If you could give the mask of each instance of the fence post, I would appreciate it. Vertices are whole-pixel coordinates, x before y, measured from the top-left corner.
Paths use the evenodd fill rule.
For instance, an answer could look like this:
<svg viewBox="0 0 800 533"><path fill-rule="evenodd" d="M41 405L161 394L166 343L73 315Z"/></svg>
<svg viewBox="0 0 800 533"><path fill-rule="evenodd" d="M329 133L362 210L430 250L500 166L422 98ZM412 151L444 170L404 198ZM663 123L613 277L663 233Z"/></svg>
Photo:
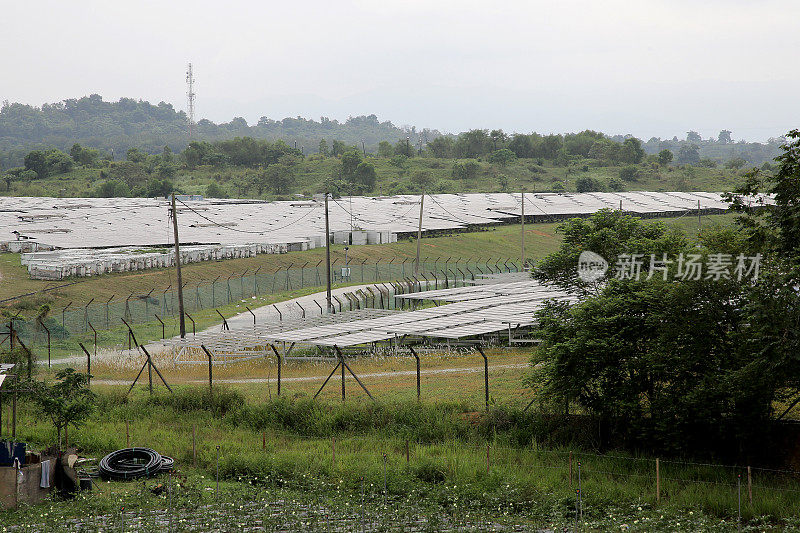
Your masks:
<svg viewBox="0 0 800 533"><path fill-rule="evenodd" d="M738 507L737 512L738 510L737 521L737 531L741 531L741 474L737 474L737 489Z"/></svg>
<svg viewBox="0 0 800 533"><path fill-rule="evenodd" d="M206 354L208 358L208 368L209 388L209 392L212 393L213 391L213 387L212 364L212 355L207 348L203 345L200 346Z"/></svg>
<svg viewBox="0 0 800 533"><path fill-rule="evenodd" d="M655 458L656 480L656 502L660 504L660 463L659 458Z"/></svg>
<svg viewBox="0 0 800 533"><path fill-rule="evenodd" d="M68 308L72 305L72 301L70 301L62 310L62 329L66 330L65 329L65 313Z"/></svg>
<svg viewBox="0 0 800 533"><path fill-rule="evenodd" d="M583 512L582 505L582 490L581 467L581 462L578 462L577 466L578 468L578 487L579 499L578 497L579 502L580 520L582 525Z"/></svg>
<svg viewBox="0 0 800 533"><path fill-rule="evenodd" d="M111 301L114 297L114 295L112 295L105 303L106 324L106 329L108 329L110 325L109 320L109 306Z"/></svg>
<svg viewBox="0 0 800 533"><path fill-rule="evenodd" d="M255 271L253 275L254 277L254 285L253 294L254 298L257 295L258 291L258 283L257 279L258 273L261 269L263 267L259 266Z"/></svg>
<svg viewBox="0 0 800 533"><path fill-rule="evenodd" d="M751 468L749 465L747 468L748 496L748 501L751 506L752 504L752 483Z"/></svg>
<svg viewBox="0 0 800 533"><path fill-rule="evenodd" d="M569 453L569 485L571 489L573 482L573 453L571 450Z"/></svg>

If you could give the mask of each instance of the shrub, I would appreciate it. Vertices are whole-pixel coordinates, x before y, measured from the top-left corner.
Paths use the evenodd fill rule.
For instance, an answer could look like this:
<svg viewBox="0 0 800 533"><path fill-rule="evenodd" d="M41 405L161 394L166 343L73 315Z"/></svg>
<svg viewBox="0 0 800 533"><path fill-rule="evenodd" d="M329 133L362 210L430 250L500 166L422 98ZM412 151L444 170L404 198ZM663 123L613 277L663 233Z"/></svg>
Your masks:
<svg viewBox="0 0 800 533"><path fill-rule="evenodd" d="M621 192L625 190L625 186L624 182L616 178L611 178L608 182L608 188L612 191L617 192Z"/></svg>
<svg viewBox="0 0 800 533"><path fill-rule="evenodd" d="M632 182L637 181L639 174L639 170L637 166L633 165L627 165L629 166L622 167L619 172L619 178L625 181Z"/></svg>
<svg viewBox="0 0 800 533"><path fill-rule="evenodd" d="M603 190L603 186L601 182L595 178L589 177L582 177L576 180L576 191L580 193L593 192L599 192Z"/></svg>

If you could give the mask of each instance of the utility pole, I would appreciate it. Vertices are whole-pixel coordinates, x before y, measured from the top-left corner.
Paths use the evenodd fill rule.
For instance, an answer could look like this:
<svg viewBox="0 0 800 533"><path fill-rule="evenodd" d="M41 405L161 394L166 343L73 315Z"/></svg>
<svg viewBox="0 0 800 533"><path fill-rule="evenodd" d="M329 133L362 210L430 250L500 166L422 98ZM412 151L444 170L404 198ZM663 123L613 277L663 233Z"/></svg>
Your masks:
<svg viewBox="0 0 800 533"><path fill-rule="evenodd" d="M701 207L700 200L698 200L698 235L701 235L702 231L702 224L701 211Z"/></svg>
<svg viewBox="0 0 800 533"><path fill-rule="evenodd" d="M420 200L420 206L419 221L417 239L416 255L415 268L415 274L419 273L420 254L421 240L422 231L423 211L425 192L423 189Z"/></svg>
<svg viewBox="0 0 800 533"><path fill-rule="evenodd" d="M330 244L329 212L328 205L328 193L326 187L325 198L325 222L326 244L326 272L327 300L328 312L330 313L332 309L331 280Z"/></svg>
<svg viewBox="0 0 800 533"><path fill-rule="evenodd" d="M526 262L525 255L525 198L524 193L525 191L523 187L521 194L521 254L522 268L524 271Z"/></svg>
<svg viewBox="0 0 800 533"><path fill-rule="evenodd" d="M180 337L185 339L185 325L184 308L182 276L180 259L179 242L176 202L175 194L173 191L171 198L172 215L174 235L175 255L175 262L177 270L177 283L179 314L179 319Z"/></svg>

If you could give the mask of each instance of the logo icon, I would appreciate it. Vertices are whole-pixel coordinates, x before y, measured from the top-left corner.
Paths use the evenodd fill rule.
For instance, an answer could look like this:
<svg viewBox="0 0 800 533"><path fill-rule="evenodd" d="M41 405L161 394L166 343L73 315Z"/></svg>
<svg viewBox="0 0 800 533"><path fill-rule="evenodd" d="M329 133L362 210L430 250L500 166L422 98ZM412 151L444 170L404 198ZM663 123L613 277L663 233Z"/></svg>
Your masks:
<svg viewBox="0 0 800 533"><path fill-rule="evenodd" d="M578 264L578 276L580 280L586 283L590 283L598 281L607 273L609 265L606 260L601 256L591 251L586 250L580 253Z"/></svg>

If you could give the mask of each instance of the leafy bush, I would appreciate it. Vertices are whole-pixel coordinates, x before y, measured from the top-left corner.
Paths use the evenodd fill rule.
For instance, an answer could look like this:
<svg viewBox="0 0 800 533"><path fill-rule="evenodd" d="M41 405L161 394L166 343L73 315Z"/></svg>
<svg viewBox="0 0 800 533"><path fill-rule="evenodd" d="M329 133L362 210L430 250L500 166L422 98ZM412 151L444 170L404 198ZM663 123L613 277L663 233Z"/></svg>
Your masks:
<svg viewBox="0 0 800 533"><path fill-rule="evenodd" d="M598 180L594 178L586 176L588 177L581 177L576 180L576 191L580 193L593 192L599 192L604 189L602 183Z"/></svg>
<svg viewBox="0 0 800 533"><path fill-rule="evenodd" d="M625 190L625 186L624 182L616 178L610 178L608 182L608 188L612 191L617 192L621 192Z"/></svg>
<svg viewBox="0 0 800 533"><path fill-rule="evenodd" d="M620 169L619 174L619 178L625 181L632 182L637 181L639 174L639 170L637 166L633 165L629 165Z"/></svg>

